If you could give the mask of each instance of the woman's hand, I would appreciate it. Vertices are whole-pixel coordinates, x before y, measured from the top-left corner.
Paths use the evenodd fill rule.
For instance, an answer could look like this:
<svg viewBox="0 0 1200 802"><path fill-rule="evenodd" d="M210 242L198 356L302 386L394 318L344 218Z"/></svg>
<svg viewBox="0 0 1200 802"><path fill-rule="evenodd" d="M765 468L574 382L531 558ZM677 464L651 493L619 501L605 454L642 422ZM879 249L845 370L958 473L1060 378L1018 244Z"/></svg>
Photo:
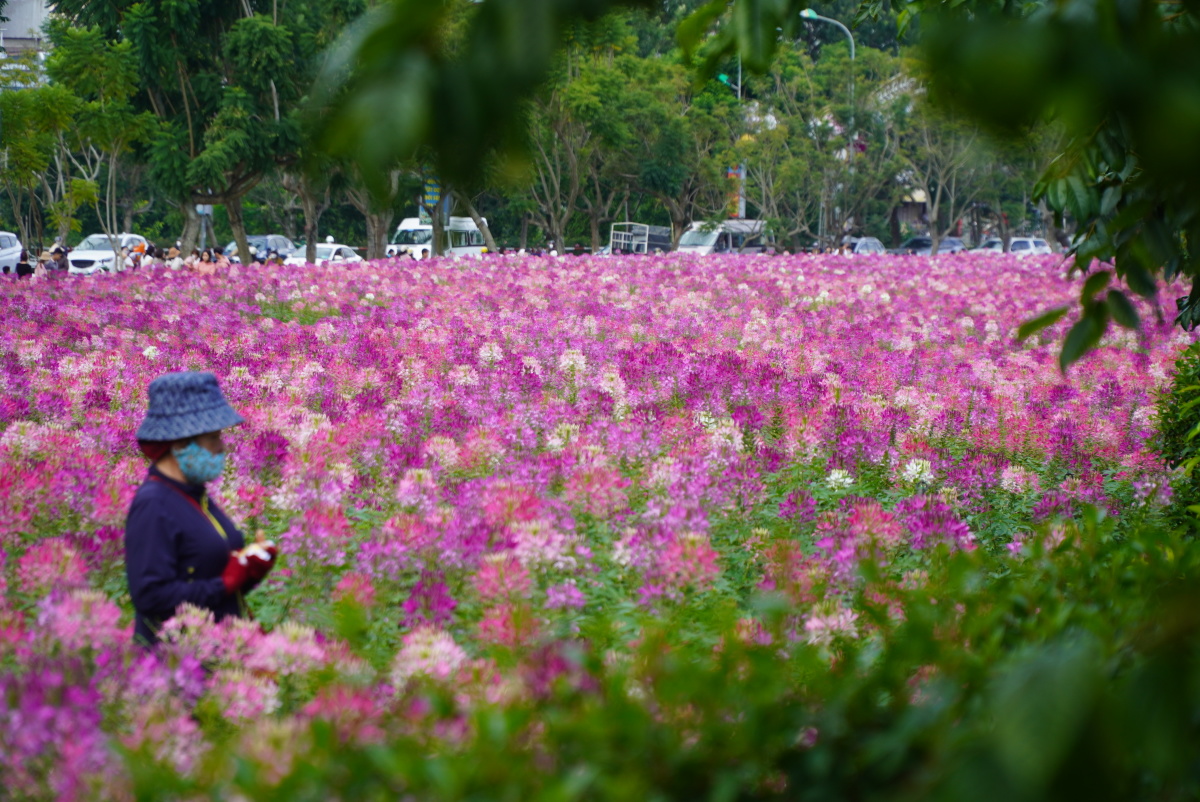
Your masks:
<svg viewBox="0 0 1200 802"><path fill-rule="evenodd" d="M254 543L242 550L241 554L246 560L250 581L255 582L262 580L273 567L278 551L274 544L268 541Z"/></svg>
<svg viewBox="0 0 1200 802"><path fill-rule="evenodd" d="M256 542L241 550L232 552L222 575L227 593L232 594L239 592L248 585L262 580L273 567L278 551L274 544L269 542Z"/></svg>

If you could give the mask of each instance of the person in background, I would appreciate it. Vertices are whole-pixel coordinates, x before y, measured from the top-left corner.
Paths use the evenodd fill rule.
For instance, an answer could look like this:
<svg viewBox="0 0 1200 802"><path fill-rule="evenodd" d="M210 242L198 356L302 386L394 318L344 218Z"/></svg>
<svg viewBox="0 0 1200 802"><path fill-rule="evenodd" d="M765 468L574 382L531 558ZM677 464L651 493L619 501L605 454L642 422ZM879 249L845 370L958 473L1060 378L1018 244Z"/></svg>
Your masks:
<svg viewBox="0 0 1200 802"><path fill-rule="evenodd" d="M225 255L222 247L217 247L213 249L214 259L218 272L225 272L230 268L231 264L230 260Z"/></svg>
<svg viewBox="0 0 1200 802"><path fill-rule="evenodd" d="M172 270L180 270L185 266L179 250L177 247L172 247L167 251L165 265Z"/></svg>
<svg viewBox="0 0 1200 802"><path fill-rule="evenodd" d="M15 273L18 278L26 278L34 274L34 268L29 261L27 250L22 250L20 254L19 260L15 267Z"/></svg>
<svg viewBox="0 0 1200 802"><path fill-rule="evenodd" d="M208 495L206 485L222 475L226 450L221 431L245 420L226 402L213 373L186 371L161 375L150 384L148 411L136 434L141 451L151 462L145 482L138 488L128 514L125 532L125 563L130 596L136 612L134 641L150 647L157 643L161 626L184 601L212 612L218 621L228 616L249 617L243 596L259 584L275 564L277 550L272 542L259 542L247 546L244 535Z"/></svg>
<svg viewBox="0 0 1200 802"><path fill-rule="evenodd" d="M68 272L69 266L67 255L67 249L60 244L56 244L50 251L51 260L46 263L47 270Z"/></svg>
<svg viewBox="0 0 1200 802"><path fill-rule="evenodd" d="M217 267L213 259L212 252L206 248L200 255L199 259L193 266L196 273L200 275L209 276L215 275L217 271Z"/></svg>

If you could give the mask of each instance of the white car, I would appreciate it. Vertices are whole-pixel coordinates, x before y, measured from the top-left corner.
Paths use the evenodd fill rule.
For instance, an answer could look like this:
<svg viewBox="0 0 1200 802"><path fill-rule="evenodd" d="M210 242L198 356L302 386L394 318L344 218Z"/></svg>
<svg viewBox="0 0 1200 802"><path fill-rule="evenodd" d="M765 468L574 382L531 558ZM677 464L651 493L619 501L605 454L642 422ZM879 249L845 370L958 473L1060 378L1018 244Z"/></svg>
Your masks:
<svg viewBox="0 0 1200 802"><path fill-rule="evenodd" d="M316 245L316 265L326 262L343 263L351 263L362 262L363 258L355 252L352 247L329 242ZM306 249L302 247L297 249L296 254L284 260L284 265L302 265L307 264L305 253Z"/></svg>
<svg viewBox="0 0 1200 802"><path fill-rule="evenodd" d="M850 244L850 253L857 255L870 254L886 254L886 249L883 244L879 239L872 237L859 237Z"/></svg>
<svg viewBox="0 0 1200 802"><path fill-rule="evenodd" d="M1011 237L1008 252L1016 256L1021 257L1032 255L1044 255L1051 254L1052 250L1047 241L1041 238L1027 237ZM984 241L982 245L974 250L981 252L1004 253L1003 240L995 236Z"/></svg>
<svg viewBox="0 0 1200 802"><path fill-rule="evenodd" d="M14 274L23 247L17 235L9 232L0 232L0 273Z"/></svg>
<svg viewBox="0 0 1200 802"><path fill-rule="evenodd" d="M112 240L105 234L93 234L82 241L68 256L69 268L68 272L72 275L90 275L100 272L117 272L125 270L125 266L120 254L113 250ZM115 236L120 248L127 248L132 251L138 245L147 246L147 240L139 235L124 233Z"/></svg>

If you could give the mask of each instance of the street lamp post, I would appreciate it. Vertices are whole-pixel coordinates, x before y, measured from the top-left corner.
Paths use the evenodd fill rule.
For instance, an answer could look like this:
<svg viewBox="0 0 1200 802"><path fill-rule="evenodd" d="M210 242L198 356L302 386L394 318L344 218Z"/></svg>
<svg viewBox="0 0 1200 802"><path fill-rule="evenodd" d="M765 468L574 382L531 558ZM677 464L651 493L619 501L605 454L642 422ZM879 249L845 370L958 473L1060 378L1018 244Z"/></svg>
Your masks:
<svg viewBox="0 0 1200 802"><path fill-rule="evenodd" d="M738 108L745 123L745 111L742 105L742 64L740 54L738 60L738 79L735 84L728 75L723 73L718 75L718 80L735 92L738 102ZM743 161L738 167L738 196L736 208L736 218L741 219L745 217L745 201L746 166Z"/></svg>
<svg viewBox="0 0 1200 802"><path fill-rule="evenodd" d="M855 114L854 97L855 83L854 79L855 43L851 31L842 23L838 20L820 15L810 9L804 9L799 14L801 18L808 20L820 20L835 25L845 33L849 42L850 54L850 70L849 93L850 108L849 125L849 136L847 142L847 164L852 166L853 152L855 145Z"/></svg>

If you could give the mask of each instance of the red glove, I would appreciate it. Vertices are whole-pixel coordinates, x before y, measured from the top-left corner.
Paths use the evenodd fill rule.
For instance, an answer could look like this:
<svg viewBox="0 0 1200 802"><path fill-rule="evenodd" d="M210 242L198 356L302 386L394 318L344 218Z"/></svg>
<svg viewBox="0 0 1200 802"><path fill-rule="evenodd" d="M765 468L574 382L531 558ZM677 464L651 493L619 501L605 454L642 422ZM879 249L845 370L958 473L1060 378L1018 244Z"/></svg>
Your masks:
<svg viewBox="0 0 1200 802"><path fill-rule="evenodd" d="M242 550L242 554L247 563L249 581L254 582L261 581L273 567L278 551L273 543L255 543Z"/></svg>
<svg viewBox="0 0 1200 802"><path fill-rule="evenodd" d="M273 567L278 551L273 543L255 543L242 550L232 552L223 573L222 577L227 593L233 594L242 590L248 585L262 580Z"/></svg>
<svg viewBox="0 0 1200 802"><path fill-rule="evenodd" d="M248 582L250 578L248 562L241 555L239 551L233 551L230 555L222 576L226 592L231 595L240 591Z"/></svg>

